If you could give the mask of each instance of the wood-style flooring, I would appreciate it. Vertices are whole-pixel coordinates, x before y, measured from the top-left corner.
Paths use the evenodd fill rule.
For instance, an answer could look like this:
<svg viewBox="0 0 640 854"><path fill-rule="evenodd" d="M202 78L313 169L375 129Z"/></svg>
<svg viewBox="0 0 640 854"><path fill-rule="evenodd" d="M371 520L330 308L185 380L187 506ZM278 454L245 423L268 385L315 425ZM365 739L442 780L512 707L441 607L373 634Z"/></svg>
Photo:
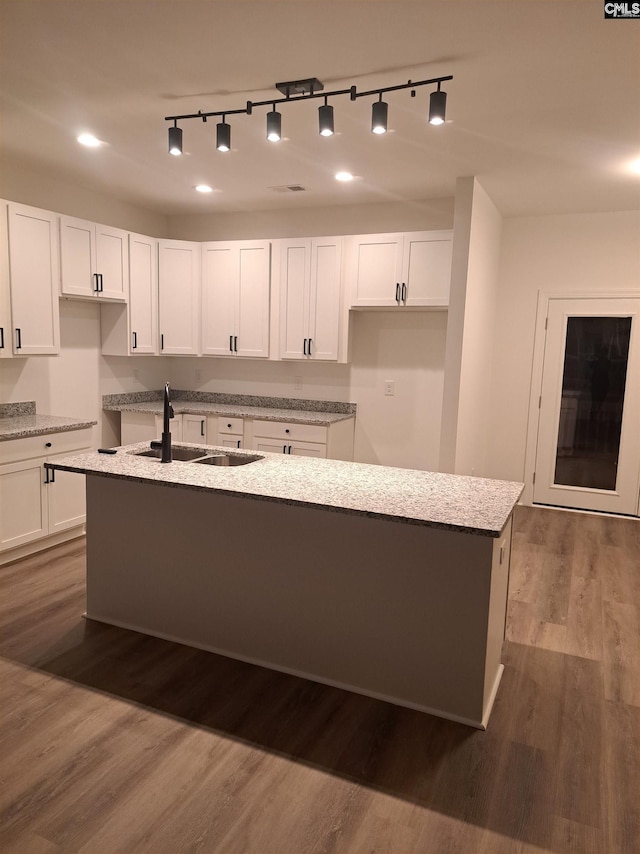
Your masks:
<svg viewBox="0 0 640 854"><path fill-rule="evenodd" d="M325 686L83 619L85 551L80 539L4 567L0 575L1 636L0 847L2 854L251 854L534 854L637 854L640 850L640 521L544 509L517 508L514 534L504 675L488 730L484 732Z"/></svg>

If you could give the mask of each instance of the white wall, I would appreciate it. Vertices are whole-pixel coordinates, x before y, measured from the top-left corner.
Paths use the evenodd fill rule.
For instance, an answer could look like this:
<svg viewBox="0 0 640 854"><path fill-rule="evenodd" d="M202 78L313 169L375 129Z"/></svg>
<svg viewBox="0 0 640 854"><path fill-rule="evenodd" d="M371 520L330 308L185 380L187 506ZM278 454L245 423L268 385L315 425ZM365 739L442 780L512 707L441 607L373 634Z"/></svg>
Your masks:
<svg viewBox="0 0 640 854"><path fill-rule="evenodd" d="M488 477L487 447L491 421L490 398L502 220L497 209L476 178L462 178L457 181L454 226L454 236L449 328L446 347L445 375L440 456L440 469L455 473Z"/></svg>
<svg viewBox="0 0 640 854"><path fill-rule="evenodd" d="M537 298L539 290L549 294L573 292L602 293L609 291L638 291L640 287L640 211L518 218L504 220L495 329L495 344L492 369L491 424L489 442L488 473L493 477L515 480L523 480L530 396Z"/></svg>

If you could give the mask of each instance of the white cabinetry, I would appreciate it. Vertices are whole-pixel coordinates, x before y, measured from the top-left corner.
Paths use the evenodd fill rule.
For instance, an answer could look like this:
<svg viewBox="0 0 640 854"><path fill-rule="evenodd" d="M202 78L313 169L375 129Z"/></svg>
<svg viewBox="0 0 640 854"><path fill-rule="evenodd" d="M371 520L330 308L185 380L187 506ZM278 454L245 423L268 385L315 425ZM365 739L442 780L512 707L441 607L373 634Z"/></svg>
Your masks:
<svg viewBox="0 0 640 854"><path fill-rule="evenodd" d="M121 412L121 444L126 445L145 441L160 440L163 432L163 416L159 414L140 412ZM177 414L170 421L170 430L173 442L182 440L182 414Z"/></svg>
<svg viewBox="0 0 640 854"><path fill-rule="evenodd" d="M234 242L225 243L211 242L202 244L202 355L269 358L270 296L270 243L266 241Z"/></svg>
<svg viewBox="0 0 640 854"><path fill-rule="evenodd" d="M126 355L156 355L158 351L158 309L157 240L146 236L130 233L128 250L129 264L129 298L127 306L104 303L101 308L102 354L107 355L121 356Z"/></svg>
<svg viewBox="0 0 640 854"><path fill-rule="evenodd" d="M8 205L6 201L0 199L0 358L12 357L11 336L11 310L9 286L9 263L8 240Z"/></svg>
<svg viewBox="0 0 640 854"><path fill-rule="evenodd" d="M348 248L347 278L352 291L351 304L353 308L383 308L397 306L443 309L448 307L451 269L452 231L432 231L401 234L358 235L349 239Z"/></svg>
<svg viewBox="0 0 640 854"><path fill-rule="evenodd" d="M207 442L207 417L203 415L184 413L182 416L182 441L198 444Z"/></svg>
<svg viewBox="0 0 640 854"><path fill-rule="evenodd" d="M347 310L343 309L342 286L342 237L290 240L279 241L279 276L280 300L279 355L281 359L294 359L334 361L346 361Z"/></svg>
<svg viewBox="0 0 640 854"><path fill-rule="evenodd" d="M0 551L4 553L54 535L59 535L55 541L68 538L68 532L81 527L85 520L85 478L77 474L46 469L45 464L67 454L89 449L92 443L92 430L88 429L23 438L0 443ZM14 553L3 558L9 560L18 555ZM23 550L23 554L34 549Z"/></svg>
<svg viewBox="0 0 640 854"><path fill-rule="evenodd" d="M287 422L254 420L251 429L251 448L258 451L303 456L349 460L353 458L354 418L348 418L334 423L328 426Z"/></svg>
<svg viewBox="0 0 640 854"><path fill-rule="evenodd" d="M63 215L60 219L61 280L61 295L67 296L105 300L126 301L128 294L127 243L127 232L122 230Z"/></svg>
<svg viewBox="0 0 640 854"><path fill-rule="evenodd" d="M59 307L58 303L59 261L57 230L57 216L50 212L26 206L8 203L9 280L11 305L13 354L24 356L43 354L59 354Z"/></svg>
<svg viewBox="0 0 640 854"><path fill-rule="evenodd" d="M209 416L208 421L209 441L222 447L231 448L240 448L244 447L244 421L242 418L223 416Z"/></svg>
<svg viewBox="0 0 640 854"><path fill-rule="evenodd" d="M199 355L200 347L200 315L201 311L200 290L200 265L201 244L193 242L166 240L159 240L158 245L159 326L160 336L160 351L162 355Z"/></svg>

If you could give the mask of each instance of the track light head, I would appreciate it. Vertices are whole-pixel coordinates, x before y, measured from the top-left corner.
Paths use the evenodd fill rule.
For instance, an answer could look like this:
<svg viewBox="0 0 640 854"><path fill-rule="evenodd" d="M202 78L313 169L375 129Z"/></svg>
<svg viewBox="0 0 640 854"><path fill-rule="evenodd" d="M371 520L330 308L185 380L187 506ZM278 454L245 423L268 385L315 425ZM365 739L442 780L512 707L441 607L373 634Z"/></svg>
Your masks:
<svg viewBox="0 0 640 854"><path fill-rule="evenodd" d="M431 93L430 98L429 119L429 123L435 125L443 124L445 120L446 106L446 101L447 93L441 90L439 82L437 91Z"/></svg>
<svg viewBox="0 0 640 854"><path fill-rule="evenodd" d="M225 121L223 116L223 121L216 125L216 149L222 152L226 152L230 150L231 134L230 125Z"/></svg>
<svg viewBox="0 0 640 854"><path fill-rule="evenodd" d="M178 127L176 122L173 127L170 127L168 131L168 147L170 155L178 156L182 154L182 129Z"/></svg>
<svg viewBox="0 0 640 854"><path fill-rule="evenodd" d="M374 103L372 109L372 121L371 132L377 134L383 134L387 132L388 103L381 101L382 95L380 95L380 100Z"/></svg>
<svg viewBox="0 0 640 854"><path fill-rule="evenodd" d="M331 136L334 132L334 114L333 107L327 104L325 99L325 104L318 109L319 119L319 133L323 136Z"/></svg>
<svg viewBox="0 0 640 854"><path fill-rule="evenodd" d="M267 115L267 138L269 141L276 142L281 140L281 114L275 110L275 103L272 110Z"/></svg>

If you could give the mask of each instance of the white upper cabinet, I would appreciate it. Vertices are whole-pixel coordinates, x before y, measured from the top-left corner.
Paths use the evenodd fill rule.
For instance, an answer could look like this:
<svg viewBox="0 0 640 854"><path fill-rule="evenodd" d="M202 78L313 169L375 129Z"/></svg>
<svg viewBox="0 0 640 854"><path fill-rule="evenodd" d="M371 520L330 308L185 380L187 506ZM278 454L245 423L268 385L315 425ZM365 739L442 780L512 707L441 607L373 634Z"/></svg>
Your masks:
<svg viewBox="0 0 640 854"><path fill-rule="evenodd" d="M200 293L201 243L173 240L159 240L158 245L158 276L160 351L161 355L200 355L200 320L201 306Z"/></svg>
<svg viewBox="0 0 640 854"><path fill-rule="evenodd" d="M202 355L269 358L270 294L270 241L233 241L229 242L207 242L202 245Z"/></svg>
<svg viewBox="0 0 640 854"><path fill-rule="evenodd" d="M343 305L342 290L342 238L337 237L288 240L279 241L279 276L280 300L279 355L281 359L346 361L346 310Z"/></svg>
<svg viewBox="0 0 640 854"><path fill-rule="evenodd" d="M158 241L151 237L130 233L128 237L129 281L129 299L127 305L119 303L102 303L101 308L101 334L103 355L125 356L130 355L158 355L158 278L157 271Z"/></svg>
<svg viewBox="0 0 640 854"><path fill-rule="evenodd" d="M58 287L60 273L56 214L35 208L9 203L8 210L9 281L12 319L11 333L13 354L24 356L40 354L59 354L59 320Z"/></svg>
<svg viewBox="0 0 640 854"><path fill-rule="evenodd" d="M449 302L452 244L452 231L439 231L393 234L358 235L348 239L348 251L347 276L352 295L351 304L353 308L383 308L397 306L428 308L447 308Z"/></svg>
<svg viewBox="0 0 640 854"><path fill-rule="evenodd" d="M126 301L128 294L128 271L127 250L128 236L126 231L70 217L62 216L60 222L61 280L61 295L66 296L97 299L108 301Z"/></svg>
<svg viewBox="0 0 640 854"><path fill-rule="evenodd" d="M0 199L0 358L12 357L11 330L11 308L10 297L8 237L8 203Z"/></svg>

